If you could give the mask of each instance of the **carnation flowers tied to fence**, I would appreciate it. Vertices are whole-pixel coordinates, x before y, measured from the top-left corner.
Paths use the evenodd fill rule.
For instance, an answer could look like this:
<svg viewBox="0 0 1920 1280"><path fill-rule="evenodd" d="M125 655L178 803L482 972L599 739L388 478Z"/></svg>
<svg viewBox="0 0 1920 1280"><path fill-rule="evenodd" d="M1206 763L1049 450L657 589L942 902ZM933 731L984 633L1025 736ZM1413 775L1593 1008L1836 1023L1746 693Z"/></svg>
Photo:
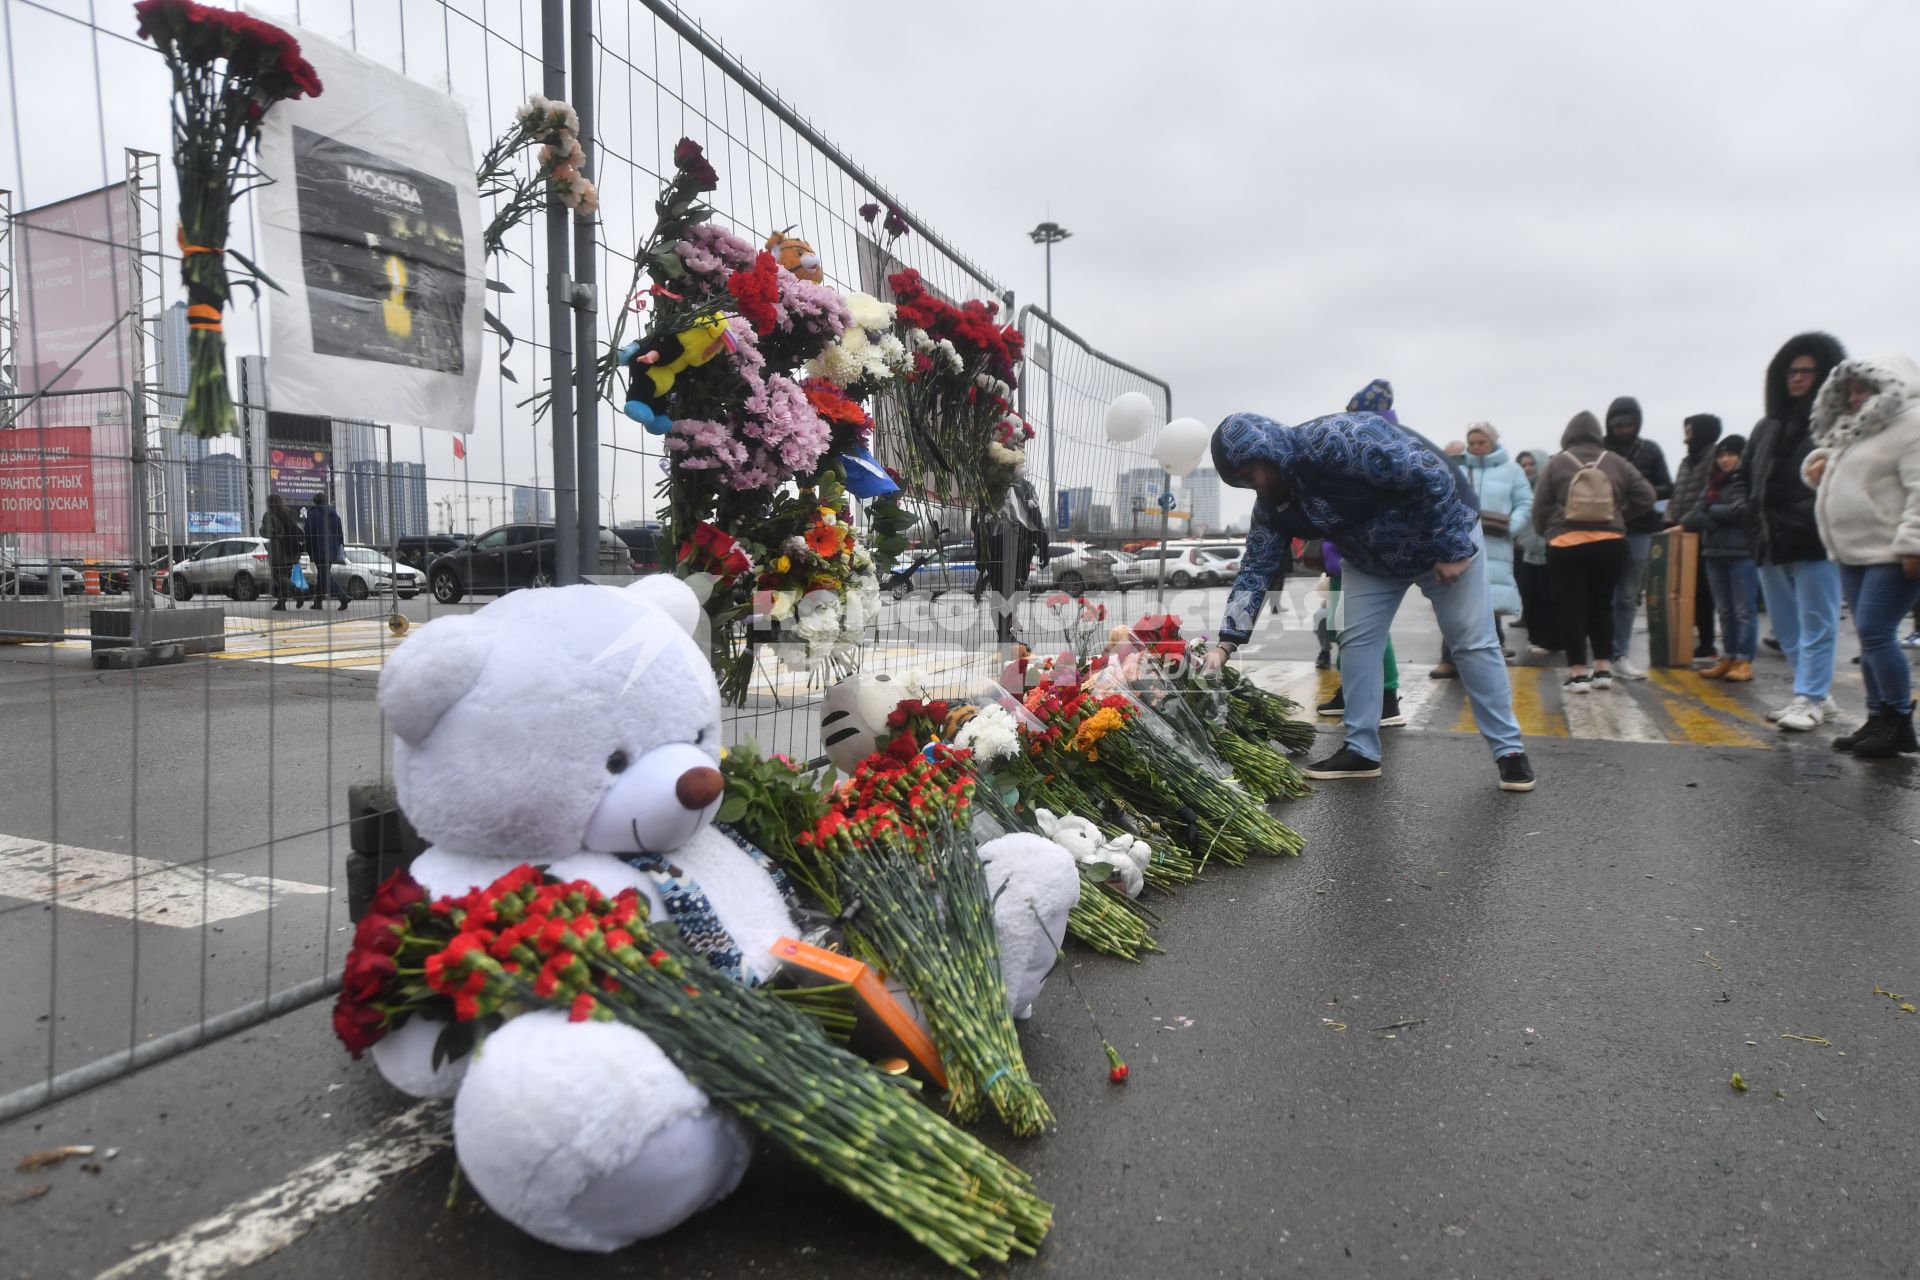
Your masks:
<svg viewBox="0 0 1920 1280"><path fill-rule="evenodd" d="M646 1034L693 1082L829 1183L886 1216L949 1264L972 1276L974 1261L1033 1254L1050 1228L1051 1208L1034 1194L1029 1176L921 1104L911 1091L830 1042L813 1022L781 1000L726 979L648 919L646 900L630 888L609 899L586 882L561 883L523 865L482 889L429 903L425 891L399 873L381 889L355 937L335 1015L336 1032L356 1055L412 1016L427 1016L465 1025L522 1007L565 1008L573 1020L616 1021Z"/></svg>
<svg viewBox="0 0 1920 1280"><path fill-rule="evenodd" d="M227 247L232 204L250 182L266 181L253 165L265 113L279 102L321 93L319 79L288 32L239 12L178 0L141 0L135 5L140 35L156 44L173 78L173 143L180 212L179 244L188 305L189 384L182 416L182 428L203 439L233 430L234 412L226 376L223 320L232 285L273 285L248 259ZM230 279L225 260L230 254L249 275Z"/></svg>

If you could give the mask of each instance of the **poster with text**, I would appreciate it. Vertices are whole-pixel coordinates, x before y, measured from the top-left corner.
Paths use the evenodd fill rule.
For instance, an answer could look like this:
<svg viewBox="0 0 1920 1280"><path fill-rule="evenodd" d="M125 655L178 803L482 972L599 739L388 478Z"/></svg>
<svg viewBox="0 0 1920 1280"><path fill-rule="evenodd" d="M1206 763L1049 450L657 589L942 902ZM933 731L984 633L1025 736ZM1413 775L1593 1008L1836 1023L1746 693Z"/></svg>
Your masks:
<svg viewBox="0 0 1920 1280"><path fill-rule="evenodd" d="M297 37L327 88L319 98L281 104L268 116L261 143L261 167L274 181L259 194L265 270L286 292L272 295L267 394L273 411L470 432L480 363L484 281L480 236L482 228L465 110L452 98L302 29Z"/></svg>
<svg viewBox="0 0 1920 1280"><path fill-rule="evenodd" d="M20 324L16 345L19 391L119 388L131 382L131 342L125 317L130 307L135 258L129 246L129 208L125 184L118 184L21 213L15 218L19 272Z"/></svg>
<svg viewBox="0 0 1920 1280"><path fill-rule="evenodd" d="M315 494L328 491L328 479L330 450L309 446L272 444L269 449L269 489L297 507L308 503Z"/></svg>
<svg viewBox="0 0 1920 1280"><path fill-rule="evenodd" d="M85 427L23 427L0 431L0 534L56 534L93 533L95 528L92 431Z"/></svg>

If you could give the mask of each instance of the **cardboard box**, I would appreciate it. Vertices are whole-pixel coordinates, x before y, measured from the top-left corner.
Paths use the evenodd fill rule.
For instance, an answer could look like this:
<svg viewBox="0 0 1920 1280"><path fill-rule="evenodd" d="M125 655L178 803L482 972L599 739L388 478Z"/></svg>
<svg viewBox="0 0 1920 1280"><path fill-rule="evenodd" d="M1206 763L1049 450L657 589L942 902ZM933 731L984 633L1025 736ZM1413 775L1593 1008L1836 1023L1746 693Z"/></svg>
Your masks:
<svg viewBox="0 0 1920 1280"><path fill-rule="evenodd" d="M1699 535L1682 530L1672 529L1653 535L1645 582L1649 637L1649 663L1656 667L1690 667L1695 646L1695 620L1699 565Z"/></svg>

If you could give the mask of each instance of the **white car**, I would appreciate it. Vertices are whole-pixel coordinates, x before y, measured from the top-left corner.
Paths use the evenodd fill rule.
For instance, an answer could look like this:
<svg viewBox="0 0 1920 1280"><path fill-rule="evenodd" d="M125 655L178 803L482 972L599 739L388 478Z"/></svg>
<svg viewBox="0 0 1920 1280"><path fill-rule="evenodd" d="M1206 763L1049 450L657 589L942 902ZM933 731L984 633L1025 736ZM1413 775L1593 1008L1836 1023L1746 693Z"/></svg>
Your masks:
<svg viewBox="0 0 1920 1280"><path fill-rule="evenodd" d="M1145 548L1137 553L1146 581L1153 584L1162 582L1174 587L1200 586L1209 587L1230 581L1238 569L1238 562L1225 559L1203 548L1170 546Z"/></svg>
<svg viewBox="0 0 1920 1280"><path fill-rule="evenodd" d="M426 577L421 571L395 561L384 553L365 546L347 545L342 552L343 563L336 565L331 573L333 577L343 582L350 597L359 601L373 595L397 594L401 599L411 599L425 589Z"/></svg>

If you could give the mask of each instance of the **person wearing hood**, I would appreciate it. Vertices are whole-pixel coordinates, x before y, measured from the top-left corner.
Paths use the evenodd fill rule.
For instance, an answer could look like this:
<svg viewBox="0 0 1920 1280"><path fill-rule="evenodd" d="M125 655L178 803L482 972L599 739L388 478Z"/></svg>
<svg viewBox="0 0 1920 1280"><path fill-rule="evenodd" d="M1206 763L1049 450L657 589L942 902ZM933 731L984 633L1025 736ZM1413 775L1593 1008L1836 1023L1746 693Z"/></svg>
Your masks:
<svg viewBox="0 0 1920 1280"><path fill-rule="evenodd" d="M1514 567L1516 584L1522 603L1520 626L1527 631L1530 653L1543 657L1560 647L1554 637L1553 607L1546 564L1546 540L1532 525L1530 499L1528 520L1515 523L1513 534L1517 556ZM1534 449L1521 452L1516 460L1525 475L1530 497L1550 458L1544 450Z"/></svg>
<svg viewBox="0 0 1920 1280"><path fill-rule="evenodd" d="M1702 493L1716 470L1721 452L1715 447L1723 432L1722 420L1711 414L1694 414L1683 420L1683 437L1687 452L1676 471L1666 514L1668 527L1693 527L1686 522L1699 504ZM1715 598L1709 583L1709 576L1703 571L1697 577L1696 600L1696 624L1699 640L1693 655L1696 660L1711 660L1718 656L1715 640ZM1704 548L1700 556L1704 566Z"/></svg>
<svg viewBox="0 0 1920 1280"><path fill-rule="evenodd" d="M1320 542L1323 568L1328 587L1323 623L1322 656L1327 657L1332 643L1338 643L1332 632L1339 614L1339 596L1341 580L1341 559L1337 545L1323 538ZM1382 665L1383 685L1380 727L1404 726L1407 722L1399 707L1399 674L1393 642L1390 633L1385 642ZM1346 408L1349 413L1363 412L1374 413L1397 425L1398 419L1393 406L1393 388L1387 379L1375 378L1351 398ZM1316 714L1322 718L1341 719L1345 716L1345 687L1337 686L1331 696L1316 706ZM1316 662L1317 668L1329 664Z"/></svg>
<svg viewBox="0 0 1920 1280"><path fill-rule="evenodd" d="M1752 431L1741 467L1748 499L1745 511L1747 532L1769 618L1782 653L1793 667L1793 701L1767 715L1783 730L1801 732L1815 728L1840 712L1831 695L1842 591L1839 567L1827 557L1816 513L1815 494L1803 480L1803 466L1814 446L1810 423L1816 393L1846 356L1843 346L1829 334L1808 331L1789 339L1769 362L1764 383L1766 414Z"/></svg>
<svg viewBox="0 0 1920 1280"><path fill-rule="evenodd" d="M1522 608L1515 572L1514 529L1529 522L1533 491L1522 469L1499 444L1499 431L1489 422L1471 424L1465 434L1465 453L1456 461L1477 497L1488 564L1490 593L1495 615L1495 633L1504 651L1506 640L1499 616L1520 614ZM1444 645L1440 664L1430 674L1436 678L1452 678L1457 674L1449 651Z"/></svg>
<svg viewBox="0 0 1920 1280"><path fill-rule="evenodd" d="M1478 726L1495 759L1500 790L1530 791L1536 782L1512 708L1511 690L1495 633L1478 500L1464 478L1431 441L1372 412L1337 413L1291 426L1249 412L1230 415L1211 439L1214 467L1224 483L1257 491L1250 534L1207 667L1216 671L1251 634L1271 571L1293 536L1333 541L1342 552L1342 644L1346 740L1339 750L1309 766L1305 776L1317 779L1380 777L1381 662L1391 621L1408 589L1417 587L1433 605L1444 637L1452 648Z"/></svg>
<svg viewBox="0 0 1920 1280"><path fill-rule="evenodd" d="M1756 651L1758 579L1746 538L1744 524L1747 495L1738 470L1746 442L1739 434L1718 438L1703 490L1684 518L1684 527L1701 535L1701 561L1721 615L1722 654L1714 664L1699 672L1701 678L1745 682L1752 680L1752 662Z"/></svg>
<svg viewBox="0 0 1920 1280"><path fill-rule="evenodd" d="M1619 454L1605 449L1602 427L1590 412L1581 411L1569 423L1561 439L1562 449L1544 467L1535 492L1531 517L1534 528L1547 542L1547 565L1557 610L1556 633L1567 655L1569 674L1563 688L1570 695L1611 687L1615 588L1628 560L1628 529L1632 521L1654 510L1656 491L1644 475ZM1590 642L1593 672L1588 672Z"/></svg>
<svg viewBox="0 0 1920 1280"><path fill-rule="evenodd" d="M1870 718L1862 728L1832 744L1865 759L1920 752L1914 729L1911 671L1898 639L1898 625L1920 602L1920 367L1903 355L1840 362L1817 394L1811 421L1812 448L1802 466L1802 477L1814 488L1816 518L1824 546L1837 564L1861 646L1861 668Z"/></svg>
<svg viewBox="0 0 1920 1280"><path fill-rule="evenodd" d="M1612 673L1626 679L1646 679L1646 672L1628 661L1653 535L1664 525L1659 515L1651 510L1628 521L1626 532L1626 557L1613 601ZM1610 404L1606 417L1605 448L1633 465L1655 491L1656 501L1671 498L1673 484L1661 446L1642 437L1643 413L1636 398L1621 395Z"/></svg>

